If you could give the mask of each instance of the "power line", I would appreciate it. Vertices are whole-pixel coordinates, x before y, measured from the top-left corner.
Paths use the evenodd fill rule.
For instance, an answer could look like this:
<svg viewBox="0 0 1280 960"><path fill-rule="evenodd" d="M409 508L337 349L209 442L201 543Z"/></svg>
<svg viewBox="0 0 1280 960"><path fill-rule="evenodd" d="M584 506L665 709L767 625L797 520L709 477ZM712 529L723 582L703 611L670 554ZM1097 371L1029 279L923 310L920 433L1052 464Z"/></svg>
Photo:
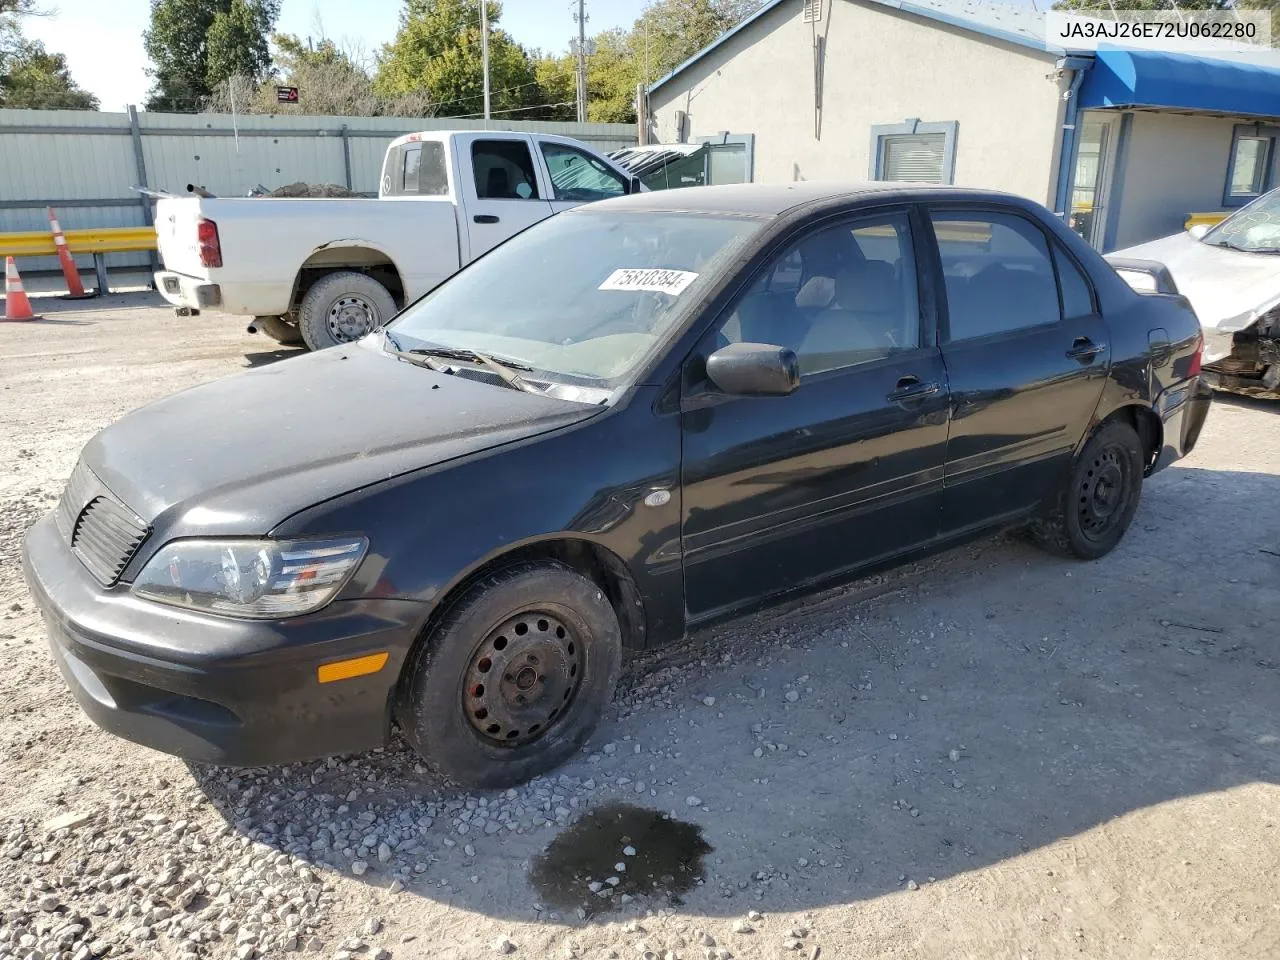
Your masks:
<svg viewBox="0 0 1280 960"><path fill-rule="evenodd" d="M513 113L537 110L554 107L575 105L575 101L560 101L562 102L540 104L522 107L491 111L492 115ZM435 117L429 118L437 120L460 119L474 119L483 118L482 114L473 113L464 115L457 115L446 117Z"/></svg>

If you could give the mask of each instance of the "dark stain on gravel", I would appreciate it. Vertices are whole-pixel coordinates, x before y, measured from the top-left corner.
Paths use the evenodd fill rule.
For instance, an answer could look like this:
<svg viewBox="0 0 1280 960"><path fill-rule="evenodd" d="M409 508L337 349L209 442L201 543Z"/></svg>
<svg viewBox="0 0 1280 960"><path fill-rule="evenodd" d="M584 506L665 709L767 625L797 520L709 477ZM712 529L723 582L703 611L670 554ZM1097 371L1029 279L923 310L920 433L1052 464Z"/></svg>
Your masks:
<svg viewBox="0 0 1280 960"><path fill-rule="evenodd" d="M562 910L579 910L590 916L619 906L622 896L661 896L678 905L680 896L705 876L703 857L714 849L703 839L700 826L668 818L661 812L621 803L608 805L591 812L560 833L533 863L530 880L542 899Z"/></svg>

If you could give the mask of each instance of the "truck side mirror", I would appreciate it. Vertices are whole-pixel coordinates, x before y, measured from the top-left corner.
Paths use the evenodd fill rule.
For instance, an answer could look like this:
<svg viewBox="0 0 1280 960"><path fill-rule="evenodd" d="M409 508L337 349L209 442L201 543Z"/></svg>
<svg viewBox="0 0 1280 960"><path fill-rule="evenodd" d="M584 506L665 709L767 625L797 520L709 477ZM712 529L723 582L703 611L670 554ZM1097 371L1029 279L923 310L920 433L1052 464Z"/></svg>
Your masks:
<svg viewBox="0 0 1280 960"><path fill-rule="evenodd" d="M640 178L632 175L628 183L627 190L627 194L633 194L642 192L643 188Z"/></svg>

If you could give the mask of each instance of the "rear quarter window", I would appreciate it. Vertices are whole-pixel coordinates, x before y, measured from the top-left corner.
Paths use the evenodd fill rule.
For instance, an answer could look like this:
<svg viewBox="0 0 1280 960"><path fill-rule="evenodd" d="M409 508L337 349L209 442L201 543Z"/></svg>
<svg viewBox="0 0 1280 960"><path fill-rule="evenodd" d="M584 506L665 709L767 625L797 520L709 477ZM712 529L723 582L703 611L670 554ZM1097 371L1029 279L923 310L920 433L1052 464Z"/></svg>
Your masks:
<svg viewBox="0 0 1280 960"><path fill-rule="evenodd" d="M389 150L384 165L381 187L381 196L445 196L449 193L446 157L443 142L434 139L402 144Z"/></svg>

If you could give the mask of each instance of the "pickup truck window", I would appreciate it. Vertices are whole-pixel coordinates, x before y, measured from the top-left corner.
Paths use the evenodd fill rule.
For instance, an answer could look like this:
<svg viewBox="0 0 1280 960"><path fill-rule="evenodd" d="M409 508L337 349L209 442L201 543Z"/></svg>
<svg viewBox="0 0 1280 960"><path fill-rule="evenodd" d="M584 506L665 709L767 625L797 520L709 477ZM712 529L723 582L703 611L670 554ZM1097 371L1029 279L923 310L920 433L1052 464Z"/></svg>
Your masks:
<svg viewBox="0 0 1280 960"><path fill-rule="evenodd" d="M627 184L623 178L598 159L580 150L561 144L545 142L540 146L552 180L554 200L567 201L590 202L626 194Z"/></svg>
<svg viewBox="0 0 1280 960"><path fill-rule="evenodd" d="M421 145L406 148L404 153L403 174L403 188L406 193L418 193Z"/></svg>
<svg viewBox="0 0 1280 960"><path fill-rule="evenodd" d="M430 295L407 308L389 327L404 349L432 346L483 352L497 359L533 368L522 377L606 388L622 382L655 346L664 341L686 302L698 301L720 270L762 226L755 218L683 213L586 212L577 210L559 214L507 241L441 284Z"/></svg>
<svg viewBox="0 0 1280 960"><path fill-rule="evenodd" d="M504 199L509 200L538 199L538 187L531 156L527 144L521 140L477 140L472 143L472 160L477 198L483 199Z"/></svg>
<svg viewBox="0 0 1280 960"><path fill-rule="evenodd" d="M411 142L389 149L384 168L382 196L447 196L449 191L444 142L427 140L420 143Z"/></svg>

